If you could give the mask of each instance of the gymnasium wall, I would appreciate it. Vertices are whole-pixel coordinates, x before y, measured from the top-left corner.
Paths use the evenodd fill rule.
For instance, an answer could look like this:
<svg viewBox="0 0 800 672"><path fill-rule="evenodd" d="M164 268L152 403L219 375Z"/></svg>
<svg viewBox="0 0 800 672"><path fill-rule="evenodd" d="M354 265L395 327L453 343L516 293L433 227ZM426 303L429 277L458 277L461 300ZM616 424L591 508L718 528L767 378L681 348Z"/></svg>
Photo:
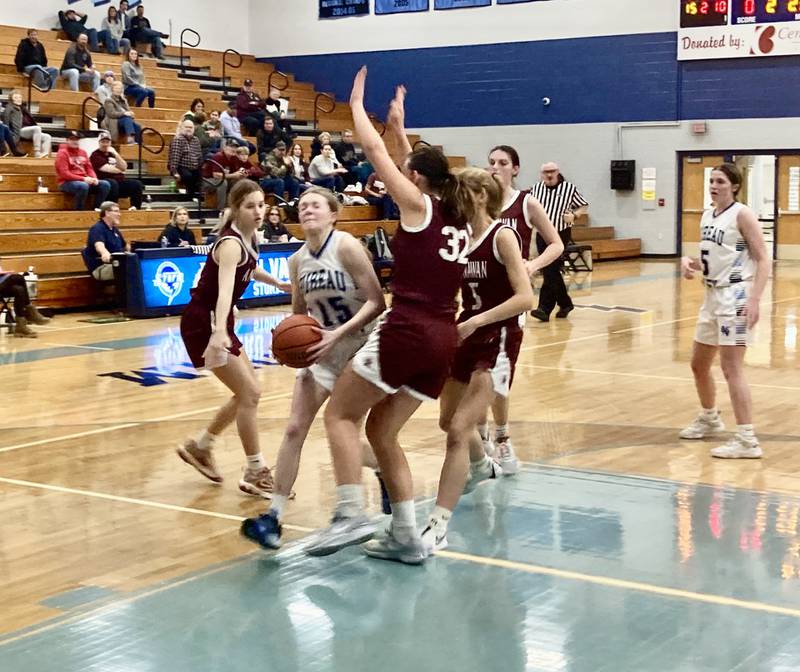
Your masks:
<svg viewBox="0 0 800 672"><path fill-rule="evenodd" d="M367 108L383 116L395 82L408 84L407 126L453 154L464 155L474 164L483 165L488 147L502 142L518 147L524 163L519 184L529 186L543 160L556 160L586 194L593 224L615 226L619 237L642 237L644 254L673 254L677 249L677 151L787 148L800 144L794 139L800 100L800 57L677 63L676 54L677 2L633 3L626 0L559 0L482 8L322 21L316 18L317 2L283 3L278 0L251 0L251 44L255 53L346 101L354 72L365 62L370 68ZM664 198L666 206L644 212L638 192L615 192L609 189L609 161L617 157L637 160L637 189L642 166L657 168L657 198ZM709 132L702 137L690 134L691 120L709 120ZM621 130L622 146L618 141L620 124L638 124Z"/></svg>
<svg viewBox="0 0 800 672"><path fill-rule="evenodd" d="M202 40L200 48L223 50L232 47L243 53L251 53L247 27L249 7L248 0L225 0L224 7L229 20L219 21L220 3L215 0L145 0L145 16L149 18L153 27L169 34L171 19L173 41L164 43L178 45L181 30L188 27L200 33ZM107 13L108 4L97 7L89 0L84 0L68 5L66 0L3 0L1 24L48 29L58 26L57 11L71 8L88 15L87 25L99 29L100 23ZM118 0L112 0L114 5L118 7Z"/></svg>

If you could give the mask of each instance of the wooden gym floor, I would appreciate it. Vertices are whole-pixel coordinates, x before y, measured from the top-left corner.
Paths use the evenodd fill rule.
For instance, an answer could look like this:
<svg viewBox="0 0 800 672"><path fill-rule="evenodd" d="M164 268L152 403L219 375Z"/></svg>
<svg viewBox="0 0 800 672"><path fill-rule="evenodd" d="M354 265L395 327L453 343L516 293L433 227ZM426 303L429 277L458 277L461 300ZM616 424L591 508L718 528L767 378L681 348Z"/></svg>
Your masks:
<svg viewBox="0 0 800 672"><path fill-rule="evenodd" d="M373 670L376 656L385 656L386 669L631 670L793 670L800 651L800 530L800 460L798 452L800 265L780 261L765 294L755 347L747 352L757 431L766 454L763 460L722 462L709 457L710 442L682 442L676 432L696 414L697 404L688 363L702 286L680 279L675 260L603 263L570 280L577 309L567 319L543 324L529 318L512 399L512 437L526 468L519 476L487 484L463 501L455 513L450 549L420 569L367 560L354 549L323 559L307 559L292 542L275 557L253 549L236 535L239 519L262 511L265 503L240 495L235 484L244 459L234 431L229 430L217 454L227 482L215 488L178 460L173 449L185 435L198 431L226 396L221 384L187 366L176 317L94 325L83 315L60 315L32 341L0 336L0 668L11 670L84 670L234 670L255 664L266 670ZM270 362L269 333L286 309L243 310L239 328L264 390L259 414L263 452L272 463L286 422L294 373ZM327 521L334 488L322 423L316 422L305 447L296 496L286 515L286 542L296 541ZM420 516L426 515L435 492L443 447L435 404L427 404L412 419L402 437L415 478ZM729 427L734 423L721 374L717 369L722 416ZM371 511L380 510L376 483L365 471Z"/></svg>

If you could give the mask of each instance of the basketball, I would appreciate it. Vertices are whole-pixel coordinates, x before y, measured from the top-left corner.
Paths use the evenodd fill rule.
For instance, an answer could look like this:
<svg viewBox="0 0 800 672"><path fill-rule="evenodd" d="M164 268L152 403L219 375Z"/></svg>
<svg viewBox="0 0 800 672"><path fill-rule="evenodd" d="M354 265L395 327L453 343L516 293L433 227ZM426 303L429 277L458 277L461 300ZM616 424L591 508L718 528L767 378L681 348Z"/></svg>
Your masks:
<svg viewBox="0 0 800 672"><path fill-rule="evenodd" d="M317 343L321 340L321 334L314 329L320 329L321 325L312 317L305 315L294 314L281 321L272 332L272 351L275 358L279 363L292 368L306 368L309 364L307 353L308 347Z"/></svg>

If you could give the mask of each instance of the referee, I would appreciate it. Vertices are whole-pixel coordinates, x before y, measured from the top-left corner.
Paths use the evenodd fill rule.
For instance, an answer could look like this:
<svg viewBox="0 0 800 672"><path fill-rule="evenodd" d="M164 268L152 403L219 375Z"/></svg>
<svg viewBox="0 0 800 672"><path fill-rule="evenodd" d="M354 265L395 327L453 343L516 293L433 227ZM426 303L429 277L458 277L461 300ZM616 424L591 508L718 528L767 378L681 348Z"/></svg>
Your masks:
<svg viewBox="0 0 800 672"><path fill-rule="evenodd" d="M532 186L531 194L538 199L558 232L565 246L571 241L571 228L576 217L586 213L588 209L588 204L578 191L577 187L563 178L556 163L548 162L541 166L541 180ZM543 285L539 295L539 306L531 311L531 315L544 322L549 321L550 314L557 304L559 308L556 318L566 318L574 307L561 274L563 263L561 258L542 269ZM537 249L540 255L548 245L537 233L536 238Z"/></svg>

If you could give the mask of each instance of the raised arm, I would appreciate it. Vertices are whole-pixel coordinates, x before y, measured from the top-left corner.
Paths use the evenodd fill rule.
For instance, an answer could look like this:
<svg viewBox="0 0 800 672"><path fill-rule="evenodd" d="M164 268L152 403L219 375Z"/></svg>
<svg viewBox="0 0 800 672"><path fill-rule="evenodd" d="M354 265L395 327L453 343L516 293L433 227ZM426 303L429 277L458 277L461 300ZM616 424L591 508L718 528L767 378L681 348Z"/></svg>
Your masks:
<svg viewBox="0 0 800 672"><path fill-rule="evenodd" d="M547 245L544 251L534 259L525 262L526 269L530 277L538 271L559 259L564 250L564 245L549 217L538 199L531 195L526 200L527 213L528 219Z"/></svg>
<svg viewBox="0 0 800 672"><path fill-rule="evenodd" d="M364 93L367 69L364 65L355 76L350 102L356 132L366 156L385 185L387 190L401 211L401 218L407 227L415 228L423 224L426 214L425 200L420 190L400 171L388 152L382 140L370 121L364 106Z"/></svg>
<svg viewBox="0 0 800 672"><path fill-rule="evenodd" d="M400 163L412 150L406 133L404 121L404 102L406 93L406 89L402 84L396 87L394 99L390 103L387 118L387 127L395 141L395 148L399 155L394 157L397 164Z"/></svg>

